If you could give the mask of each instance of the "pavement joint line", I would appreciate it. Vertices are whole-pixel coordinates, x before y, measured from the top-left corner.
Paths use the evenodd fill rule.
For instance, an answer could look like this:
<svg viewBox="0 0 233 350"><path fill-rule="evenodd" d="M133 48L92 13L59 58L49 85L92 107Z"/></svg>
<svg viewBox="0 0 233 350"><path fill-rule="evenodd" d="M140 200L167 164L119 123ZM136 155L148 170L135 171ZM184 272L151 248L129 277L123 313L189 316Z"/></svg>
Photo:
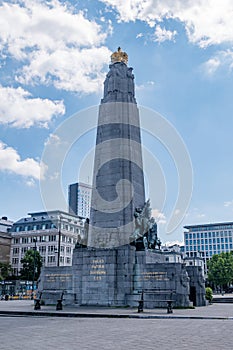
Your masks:
<svg viewBox="0 0 233 350"><path fill-rule="evenodd" d="M202 316L194 315L190 316L184 315L148 315L126 314L120 314L98 313L79 313L61 312L35 311L37 312L31 311L10 311L2 310L0 313L0 317L58 317L82 318L117 318L140 319L185 319L208 320L233 320L233 317L221 316Z"/></svg>

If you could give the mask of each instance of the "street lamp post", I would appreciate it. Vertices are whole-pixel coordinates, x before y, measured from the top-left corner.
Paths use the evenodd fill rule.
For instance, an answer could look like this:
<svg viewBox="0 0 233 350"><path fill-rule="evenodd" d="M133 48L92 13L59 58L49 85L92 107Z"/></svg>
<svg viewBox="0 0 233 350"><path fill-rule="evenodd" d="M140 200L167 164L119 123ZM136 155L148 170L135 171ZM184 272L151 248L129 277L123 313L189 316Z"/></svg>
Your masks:
<svg viewBox="0 0 233 350"><path fill-rule="evenodd" d="M36 249L37 251L36 242L37 242L36 238L33 238L34 245L33 250L34 248L34 255L33 270L33 275L32 288L32 292L31 299L33 299L34 289L35 274L36 264Z"/></svg>
<svg viewBox="0 0 233 350"><path fill-rule="evenodd" d="M57 267L61 266L60 265L60 256L61 240L61 218L59 215L58 220L58 247L57 262Z"/></svg>

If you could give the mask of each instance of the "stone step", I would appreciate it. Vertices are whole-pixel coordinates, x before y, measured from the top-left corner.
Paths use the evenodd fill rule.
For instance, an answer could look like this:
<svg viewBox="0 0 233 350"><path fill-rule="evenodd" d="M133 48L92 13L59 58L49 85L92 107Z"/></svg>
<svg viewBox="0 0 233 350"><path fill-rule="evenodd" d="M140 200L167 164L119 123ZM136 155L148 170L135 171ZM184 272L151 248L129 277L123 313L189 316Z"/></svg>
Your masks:
<svg viewBox="0 0 233 350"><path fill-rule="evenodd" d="M233 303L233 297L214 297L212 302L215 303Z"/></svg>

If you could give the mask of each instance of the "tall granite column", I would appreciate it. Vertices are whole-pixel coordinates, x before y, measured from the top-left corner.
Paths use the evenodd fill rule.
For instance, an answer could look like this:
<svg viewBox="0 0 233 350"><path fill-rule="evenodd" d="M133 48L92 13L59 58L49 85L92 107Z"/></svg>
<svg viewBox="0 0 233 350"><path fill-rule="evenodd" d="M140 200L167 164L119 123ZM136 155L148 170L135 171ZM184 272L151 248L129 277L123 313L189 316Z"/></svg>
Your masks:
<svg viewBox="0 0 233 350"><path fill-rule="evenodd" d="M99 248L112 248L121 246L129 243L130 237L134 231L135 227L134 213L136 208L143 208L145 201L144 180L142 160L139 114L135 99L134 80L132 69L127 66L128 55L119 48L118 51L112 54L110 68L104 83L104 95L99 108L99 112L96 143L93 180L93 192L92 196L90 222L88 238L88 246Z"/></svg>

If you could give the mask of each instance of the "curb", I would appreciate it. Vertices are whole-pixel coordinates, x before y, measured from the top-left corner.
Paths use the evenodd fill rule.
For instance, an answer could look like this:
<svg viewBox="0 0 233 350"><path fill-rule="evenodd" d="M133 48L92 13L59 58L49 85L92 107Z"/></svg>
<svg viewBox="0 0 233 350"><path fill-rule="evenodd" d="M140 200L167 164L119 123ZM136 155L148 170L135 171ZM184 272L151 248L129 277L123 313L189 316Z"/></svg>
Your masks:
<svg viewBox="0 0 233 350"><path fill-rule="evenodd" d="M81 318L114 318L137 319L192 319L201 320L199 319L208 320L233 320L233 317L219 316L196 316L174 315L160 315L126 314L112 314L100 313L102 314L96 313L72 313L68 312L38 311L0 311L0 316L20 317L58 317Z"/></svg>

